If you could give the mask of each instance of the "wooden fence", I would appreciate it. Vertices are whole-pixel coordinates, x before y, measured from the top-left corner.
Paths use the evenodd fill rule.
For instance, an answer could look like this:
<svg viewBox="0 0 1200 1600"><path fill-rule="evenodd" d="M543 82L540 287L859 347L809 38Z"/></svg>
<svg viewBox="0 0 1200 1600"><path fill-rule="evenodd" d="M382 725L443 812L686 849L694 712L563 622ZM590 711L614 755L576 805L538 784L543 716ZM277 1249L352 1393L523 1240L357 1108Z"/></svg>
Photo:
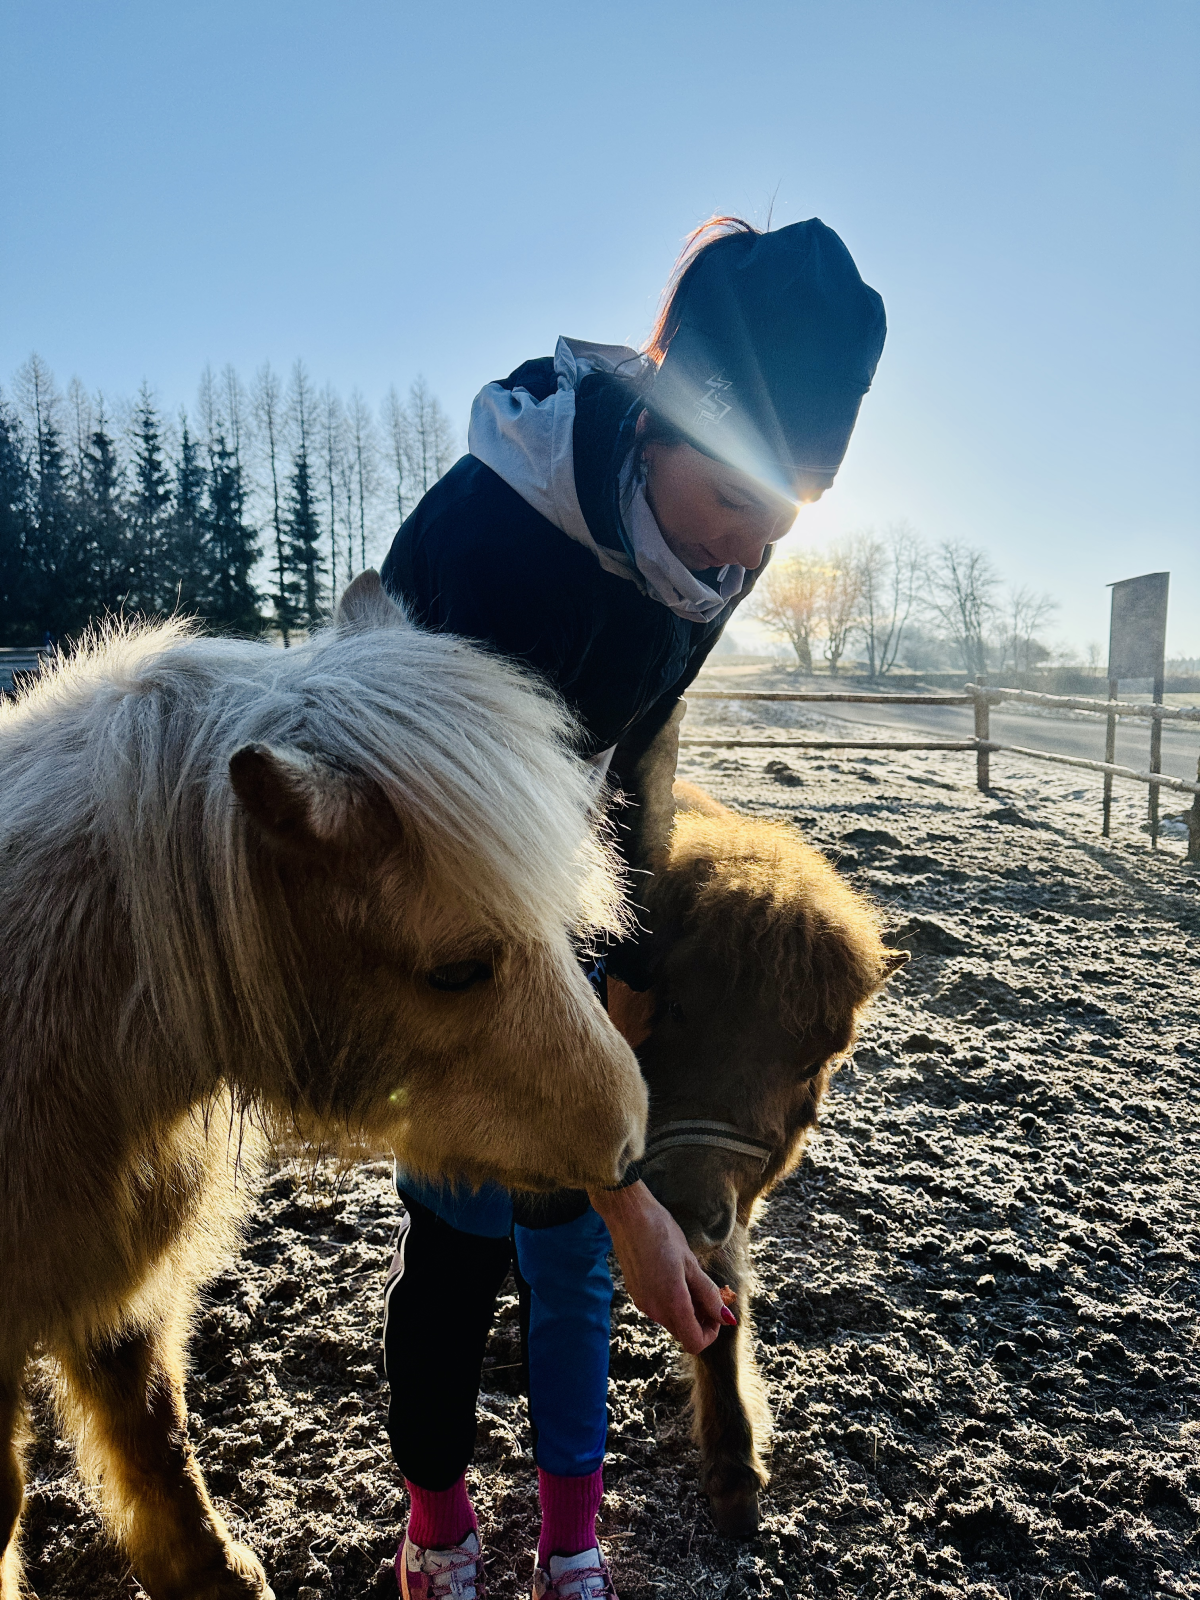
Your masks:
<svg viewBox="0 0 1200 1600"><path fill-rule="evenodd" d="M1152 844L1158 846L1158 794L1162 788L1194 796L1189 819L1189 860L1200 860L1200 759L1195 783L1160 773L1160 740L1152 739L1150 769L1143 771L1114 763L1116 722L1121 717L1148 719L1160 726L1165 721L1200 723L1200 709L1053 695L1032 691L986 687L981 683L968 683L962 693L941 695L820 691L739 691L688 689L687 699L760 702L846 703L900 706L973 706L975 735L970 739L948 740L930 739L772 738L685 736L680 740L682 747L833 750L975 752L978 789L990 790L990 757L997 752L1102 773L1105 779L1103 835L1110 834L1112 780L1117 777L1148 784L1151 798L1150 821ZM1007 701L1092 713L1106 718L1106 761L1098 761L994 741L990 735L990 707Z"/></svg>

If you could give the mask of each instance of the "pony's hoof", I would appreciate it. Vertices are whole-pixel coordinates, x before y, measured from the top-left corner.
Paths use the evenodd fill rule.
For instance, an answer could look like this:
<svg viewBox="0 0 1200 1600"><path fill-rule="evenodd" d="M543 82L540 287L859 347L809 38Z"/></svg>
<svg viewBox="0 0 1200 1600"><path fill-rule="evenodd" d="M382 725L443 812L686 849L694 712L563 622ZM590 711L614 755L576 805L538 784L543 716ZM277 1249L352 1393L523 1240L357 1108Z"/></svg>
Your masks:
<svg viewBox="0 0 1200 1600"><path fill-rule="evenodd" d="M239 1580L248 1586L244 1589L231 1587L220 1596L224 1600L227 1591L230 1600L236 1595L240 1598L244 1594L251 1600L276 1600L274 1591L268 1581L264 1567L252 1550L244 1545L235 1543L230 1546L229 1552L230 1560Z"/></svg>
<svg viewBox="0 0 1200 1600"><path fill-rule="evenodd" d="M275 1594L267 1579L265 1570L253 1551L241 1544L230 1544L225 1549L226 1568L223 1572L207 1575L196 1585L187 1589L188 1600L275 1600Z"/></svg>
<svg viewBox="0 0 1200 1600"><path fill-rule="evenodd" d="M760 1516L758 1499L758 1485L740 1485L724 1491L709 1491L710 1510L718 1532L727 1538L747 1538L756 1534L760 1526Z"/></svg>

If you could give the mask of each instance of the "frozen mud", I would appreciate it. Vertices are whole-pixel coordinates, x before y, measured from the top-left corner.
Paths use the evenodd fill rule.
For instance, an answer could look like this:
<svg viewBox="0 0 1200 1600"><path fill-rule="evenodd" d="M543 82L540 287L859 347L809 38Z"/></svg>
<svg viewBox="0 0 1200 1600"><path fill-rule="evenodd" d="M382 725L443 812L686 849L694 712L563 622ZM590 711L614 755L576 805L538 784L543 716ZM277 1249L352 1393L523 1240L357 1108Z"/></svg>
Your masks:
<svg viewBox="0 0 1200 1600"><path fill-rule="evenodd" d="M1006 759L990 795L976 792L971 757L688 751L684 770L729 803L793 819L878 901L893 936L915 959L872 1012L853 1061L836 1078L811 1155L768 1204L756 1232L758 1350L777 1424L761 1536L739 1545L716 1536L699 1493L682 1381L666 1338L617 1297L604 1535L622 1597L972 1596L971 1600L1200 1595L1200 1373L1196 1370L1200 1161L1200 873L1185 864L1179 828L1153 854L1142 830L1144 789L1118 786L1114 840L1099 840L1099 781ZM395 1595L391 1563L406 1501L387 1451L377 1312L397 1211L383 1163L343 1174L288 1162L274 1169L255 1203L243 1255L213 1287L196 1332L188 1404L207 1478L235 1531L260 1552L281 1600ZM494 1596L527 1593L536 1533L535 1478L519 1385L515 1298L503 1299L487 1362L473 1482ZM106 1600L140 1591L104 1540L38 1384L25 1540L31 1579L45 1600ZM756 717L712 703L694 708L687 729L836 726L830 718L769 707ZM452 1291L429 1315L453 1316Z"/></svg>

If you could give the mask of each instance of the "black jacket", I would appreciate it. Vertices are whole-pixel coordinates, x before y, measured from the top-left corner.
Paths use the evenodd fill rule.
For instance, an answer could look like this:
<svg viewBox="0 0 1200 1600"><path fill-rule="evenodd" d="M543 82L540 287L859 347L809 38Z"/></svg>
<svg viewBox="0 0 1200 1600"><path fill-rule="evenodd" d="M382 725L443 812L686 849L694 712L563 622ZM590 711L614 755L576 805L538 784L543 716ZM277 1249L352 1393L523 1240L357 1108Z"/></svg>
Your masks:
<svg viewBox="0 0 1200 1600"><path fill-rule="evenodd" d="M580 719L583 756L617 746L609 771L637 808L624 811L623 842L631 867L645 869L669 819L680 696L699 670L737 604L747 595L758 573L749 575L741 593L707 624L679 618L628 579L602 570L592 553L545 519L487 465L467 454L429 491L401 526L381 570L383 583L419 624L477 640L536 670L561 694ZM573 446L576 491L595 542L619 549L617 484L642 403L634 383L608 374L590 374L578 385ZM553 361L547 358L525 364L504 381L543 400L556 388Z"/></svg>

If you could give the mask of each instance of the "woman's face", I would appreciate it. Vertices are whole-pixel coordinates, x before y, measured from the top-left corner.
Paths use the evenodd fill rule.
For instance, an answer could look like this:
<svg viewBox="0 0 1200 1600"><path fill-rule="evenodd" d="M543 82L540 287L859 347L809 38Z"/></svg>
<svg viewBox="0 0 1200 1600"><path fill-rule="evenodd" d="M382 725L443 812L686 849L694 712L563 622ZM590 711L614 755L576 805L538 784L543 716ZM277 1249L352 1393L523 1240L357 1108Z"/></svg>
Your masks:
<svg viewBox="0 0 1200 1600"><path fill-rule="evenodd" d="M791 527L798 509L795 501L779 496L752 478L718 462L685 443L665 444L656 440L643 445L647 499L667 545L684 565L694 571L736 563L752 571L762 563L766 546L783 537Z"/></svg>

